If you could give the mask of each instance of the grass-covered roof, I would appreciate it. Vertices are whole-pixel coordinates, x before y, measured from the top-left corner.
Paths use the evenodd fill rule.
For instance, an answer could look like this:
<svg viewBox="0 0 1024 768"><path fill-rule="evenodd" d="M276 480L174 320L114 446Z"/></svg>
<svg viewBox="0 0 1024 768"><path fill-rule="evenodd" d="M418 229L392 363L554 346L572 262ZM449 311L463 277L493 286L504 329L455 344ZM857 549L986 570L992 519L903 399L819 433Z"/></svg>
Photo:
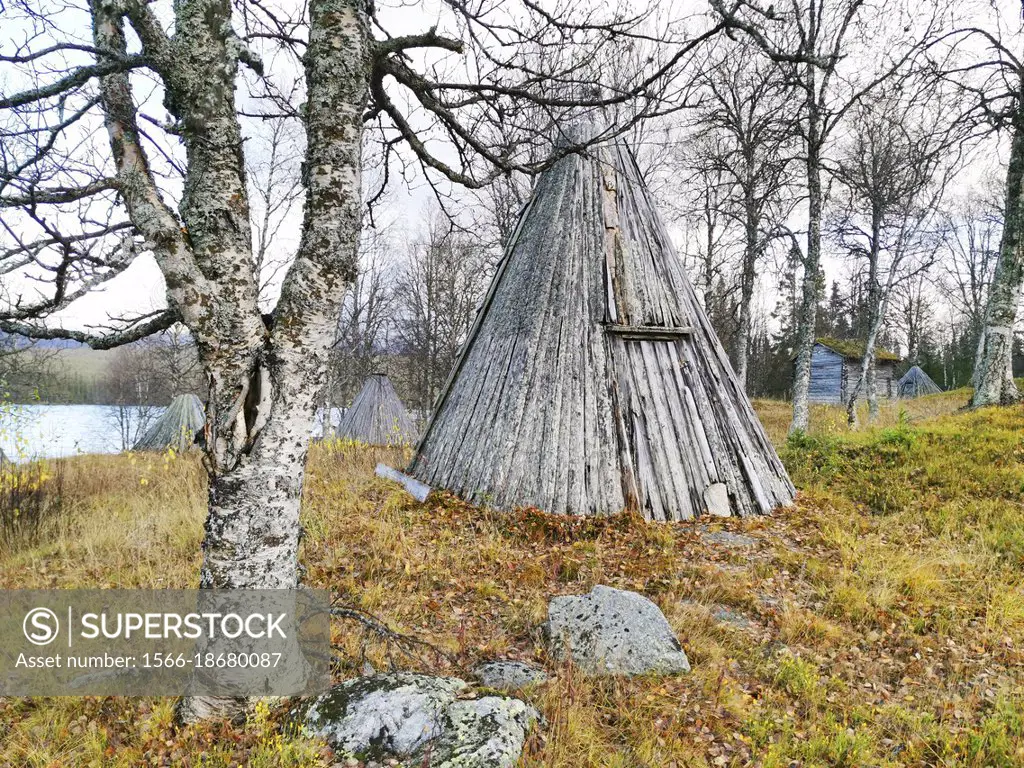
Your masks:
<svg viewBox="0 0 1024 768"><path fill-rule="evenodd" d="M857 340L847 340L830 337L819 337L815 341L847 358L862 359L864 355L865 343ZM875 354L876 361L888 361L895 362L901 359L897 354L880 347L876 347Z"/></svg>

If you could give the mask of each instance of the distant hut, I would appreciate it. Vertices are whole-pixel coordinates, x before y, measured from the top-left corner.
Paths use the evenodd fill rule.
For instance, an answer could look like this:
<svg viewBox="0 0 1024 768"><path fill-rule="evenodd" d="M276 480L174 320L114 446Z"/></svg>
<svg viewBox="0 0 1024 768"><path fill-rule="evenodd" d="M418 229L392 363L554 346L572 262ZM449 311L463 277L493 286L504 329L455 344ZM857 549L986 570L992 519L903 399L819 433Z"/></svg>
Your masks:
<svg viewBox="0 0 1024 768"><path fill-rule="evenodd" d="M828 338L818 338L815 343L812 352L809 399L812 403L845 404L861 379L861 367L865 346L861 342ZM881 399L893 399L896 395L895 367L900 361L899 356L882 348L875 349L877 395ZM866 391L862 386L857 399L866 398Z"/></svg>
<svg viewBox="0 0 1024 768"><path fill-rule="evenodd" d="M148 450L162 451L171 448L179 452L187 450L195 444L196 433L203 430L206 419L203 402L194 393L175 396L164 412L153 424L133 447L135 451Z"/></svg>
<svg viewBox="0 0 1024 768"><path fill-rule="evenodd" d="M791 501L795 490L742 388L688 280L632 154L619 139L562 158L541 176L522 214L455 367L438 400L408 471L422 481L498 509L532 506L556 514L605 515L631 508L654 520L681 520L709 514L718 516L764 514Z"/></svg>
<svg viewBox="0 0 1024 768"><path fill-rule="evenodd" d="M939 394L942 390L919 366L915 365L908 370L899 380L897 384L897 397L903 399L915 398L926 395Z"/></svg>
<svg viewBox="0 0 1024 768"><path fill-rule="evenodd" d="M384 373L376 373L369 376L350 407L346 411L336 431L336 437L374 445L405 445L415 442L417 431L415 424L399 398L389 378Z"/></svg>

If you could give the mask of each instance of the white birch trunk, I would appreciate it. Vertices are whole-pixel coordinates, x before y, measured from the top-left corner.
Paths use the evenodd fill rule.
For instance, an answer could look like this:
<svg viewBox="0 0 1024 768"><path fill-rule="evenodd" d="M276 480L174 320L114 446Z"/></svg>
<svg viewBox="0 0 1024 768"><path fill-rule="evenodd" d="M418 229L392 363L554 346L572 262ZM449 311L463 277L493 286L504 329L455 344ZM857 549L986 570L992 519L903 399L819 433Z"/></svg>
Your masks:
<svg viewBox="0 0 1024 768"><path fill-rule="evenodd" d="M128 75L116 74L102 78L101 91L111 149L128 212L153 251L165 277L170 301L193 333L210 384L206 465L209 475L209 514L205 528L200 586L205 588L288 589L298 586L299 509L308 442L341 303L357 272L356 250L361 222L361 141L370 70L370 32L364 4L355 0L313 0L310 4L310 40L306 57L307 135L305 219L299 253L285 279L280 301L268 326L259 313L240 130L234 96L240 45L231 32L231 6L222 0L183 0L175 7L176 33L169 38L144 5L119 6L107 0L92 0L96 47L125 54L124 13L166 83L168 108L179 122L188 158L180 214L183 228L157 191L139 135ZM178 713L185 721L238 712L244 702L195 696L183 701Z"/></svg>
<svg viewBox="0 0 1024 768"><path fill-rule="evenodd" d="M1012 404L1021 401L1021 395L1014 382L1012 374L1013 334L1024 281L1024 243L1021 238L1021 229L1024 222L1024 115L1024 108L1018 100L1018 111L1015 116L1010 157L1007 174L1004 226L998 261L992 283L978 362L973 378L975 388L970 407Z"/></svg>
<svg viewBox="0 0 1024 768"><path fill-rule="evenodd" d="M792 434L809 430L809 401L812 353L815 340L819 282L818 277L821 247L822 196L821 175L822 122L818 90L818 79L816 65L807 63L802 85L806 93L805 105L807 109L805 146L806 150L805 167L807 175L808 215L807 251L805 255L801 302L797 323L793 393L793 416L788 432ZM818 24L816 7L811 3L808 33L816 42Z"/></svg>
<svg viewBox="0 0 1024 768"><path fill-rule="evenodd" d="M754 286L756 279L756 266L760 248L759 237L759 224L755 209L756 203L748 196L745 202L745 245L741 276L741 291L739 313L739 325L736 344L737 376L745 394L748 392L749 349L750 345L752 317L751 305L753 300Z"/></svg>
<svg viewBox="0 0 1024 768"><path fill-rule="evenodd" d="M809 399L812 351L814 346L819 284L818 274L820 261L822 202L821 174L816 119L809 119L808 155L806 165L808 177L809 223L802 286L802 295L797 324L796 360L793 391L793 416L788 433L806 432L809 426ZM812 105L813 115L817 114Z"/></svg>

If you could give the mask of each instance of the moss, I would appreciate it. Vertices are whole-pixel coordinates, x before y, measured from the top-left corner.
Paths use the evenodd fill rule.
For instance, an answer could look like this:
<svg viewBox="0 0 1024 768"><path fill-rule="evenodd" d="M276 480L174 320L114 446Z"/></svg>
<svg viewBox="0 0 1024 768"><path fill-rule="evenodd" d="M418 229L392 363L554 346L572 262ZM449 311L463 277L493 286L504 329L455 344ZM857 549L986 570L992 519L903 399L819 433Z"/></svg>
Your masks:
<svg viewBox="0 0 1024 768"><path fill-rule="evenodd" d="M815 340L846 358L863 359L865 344L857 340L843 340L830 337L820 337ZM881 347L875 347L875 360L880 361L889 361L896 362L901 359L898 355Z"/></svg>

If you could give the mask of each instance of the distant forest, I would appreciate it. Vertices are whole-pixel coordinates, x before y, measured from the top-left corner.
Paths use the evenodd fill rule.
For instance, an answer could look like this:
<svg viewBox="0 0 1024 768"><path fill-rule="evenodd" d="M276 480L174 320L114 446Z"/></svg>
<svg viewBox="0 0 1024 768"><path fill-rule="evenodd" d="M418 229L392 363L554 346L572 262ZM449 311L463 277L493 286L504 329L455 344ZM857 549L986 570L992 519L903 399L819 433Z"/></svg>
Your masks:
<svg viewBox="0 0 1024 768"><path fill-rule="evenodd" d="M0 377L5 401L15 403L93 404L127 406L142 405L166 405L175 394L184 391L200 391L202 378L198 368L196 352L189 336L179 333L167 333L111 351L97 352L81 345L66 343L35 343L15 335L0 335Z"/></svg>
<svg viewBox="0 0 1024 768"><path fill-rule="evenodd" d="M391 243L381 238L364 246L364 268L343 308L330 360L328 381L323 398L325 406L344 407L351 401L367 375L379 371L389 374L406 405L423 415L429 411L457 357L496 262L495 250L435 219L429 222L421 239L404 245L404 253L394 253ZM166 405L176 393L191 392L205 398L203 379L192 339L185 331L174 330L111 351L97 352L70 342L32 342L17 335L0 335L0 379L9 402L119 405ZM947 327L938 327L928 292L906 292L888 318L877 344L900 355L903 360L898 373L917 363L945 390L969 385L974 365L981 319L963 312ZM788 399L791 393L796 329L793 319L800 295L795 264L781 275L774 312L755 320L749 340L747 389L752 397ZM856 341L864 338L869 317L861 284L854 279L846 286L836 282L821 290L816 332L819 337ZM714 327L731 358L737 363L740 310L738 294L719 284L700 286ZM1014 372L1024 377L1024 339L1018 334L1015 340Z"/></svg>

